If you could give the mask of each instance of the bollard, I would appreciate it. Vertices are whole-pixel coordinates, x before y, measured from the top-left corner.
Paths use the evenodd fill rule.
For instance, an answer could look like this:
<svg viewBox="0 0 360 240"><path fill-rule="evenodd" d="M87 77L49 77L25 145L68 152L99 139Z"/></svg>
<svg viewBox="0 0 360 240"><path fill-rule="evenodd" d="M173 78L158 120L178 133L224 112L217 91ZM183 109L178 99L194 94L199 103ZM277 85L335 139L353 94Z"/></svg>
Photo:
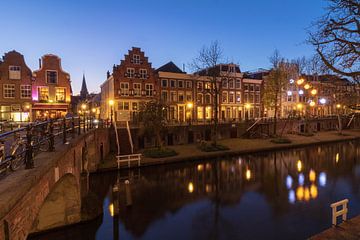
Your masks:
<svg viewBox="0 0 360 240"><path fill-rule="evenodd" d="M128 207L132 205L132 198L131 193L130 184L129 180L125 180L125 184L126 200L126 206Z"/></svg>
<svg viewBox="0 0 360 240"><path fill-rule="evenodd" d="M67 137L66 134L67 133L66 130L67 130L66 127L66 120L67 119L63 118L63 142L65 145Z"/></svg>
<svg viewBox="0 0 360 240"><path fill-rule="evenodd" d="M55 150L54 145L54 126L52 118L51 120L50 118L49 134L49 140L50 142L49 151L51 151L51 152Z"/></svg>
<svg viewBox="0 0 360 240"><path fill-rule="evenodd" d="M27 140L26 144L26 148L25 165L25 169L30 169L34 168L33 154L32 143L32 137L31 128L29 124L26 128L27 133L26 134L26 140Z"/></svg>

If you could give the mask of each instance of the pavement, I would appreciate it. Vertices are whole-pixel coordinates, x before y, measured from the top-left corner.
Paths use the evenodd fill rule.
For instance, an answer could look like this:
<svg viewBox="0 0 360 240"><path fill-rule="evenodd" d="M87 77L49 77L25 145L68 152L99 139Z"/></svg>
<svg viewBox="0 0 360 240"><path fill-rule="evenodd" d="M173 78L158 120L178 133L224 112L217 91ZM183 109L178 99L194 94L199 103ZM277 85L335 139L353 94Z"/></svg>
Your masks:
<svg viewBox="0 0 360 240"><path fill-rule="evenodd" d="M230 150L213 152L203 152L197 148L197 144L191 144L171 146L167 147L175 150L179 154L175 156L162 158L154 158L142 157L141 162L141 166L158 165L186 161L192 161L220 157L232 156L251 153L286 149L299 147L303 147L316 144L329 143L333 142L351 140L360 138L360 130L345 130L341 136L337 131L318 132L313 136L304 136L292 134L285 135L283 136L291 140L291 143L283 144L278 144L271 142L271 139L249 139L235 138L219 140L219 144L227 146ZM103 171L112 170L117 168L116 160L114 156L109 156L99 168L98 171ZM131 165L136 168L135 162Z"/></svg>

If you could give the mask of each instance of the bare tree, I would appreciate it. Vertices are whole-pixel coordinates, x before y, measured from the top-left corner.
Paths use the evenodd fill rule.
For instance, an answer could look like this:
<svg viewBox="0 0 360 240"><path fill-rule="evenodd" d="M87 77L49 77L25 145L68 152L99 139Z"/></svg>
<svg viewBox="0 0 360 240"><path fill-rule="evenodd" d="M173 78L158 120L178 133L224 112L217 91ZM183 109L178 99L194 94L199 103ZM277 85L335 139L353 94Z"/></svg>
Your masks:
<svg viewBox="0 0 360 240"><path fill-rule="evenodd" d="M322 18L315 22L313 30L310 30L309 35L308 42L312 44L323 62L329 69L335 73L352 78L355 82L360 83L360 0L329 0L330 4L328 8L328 11Z"/></svg>
<svg viewBox="0 0 360 240"><path fill-rule="evenodd" d="M211 84L211 91L213 110L214 108L213 117L213 122L214 126L212 130L212 137L213 145L217 145L218 128L220 107L219 101L221 92L221 86L222 76L220 66L223 60L223 51L218 41L213 41L209 46L205 46L199 51L199 55L193 60L192 64L192 68L196 71L196 75L208 78Z"/></svg>

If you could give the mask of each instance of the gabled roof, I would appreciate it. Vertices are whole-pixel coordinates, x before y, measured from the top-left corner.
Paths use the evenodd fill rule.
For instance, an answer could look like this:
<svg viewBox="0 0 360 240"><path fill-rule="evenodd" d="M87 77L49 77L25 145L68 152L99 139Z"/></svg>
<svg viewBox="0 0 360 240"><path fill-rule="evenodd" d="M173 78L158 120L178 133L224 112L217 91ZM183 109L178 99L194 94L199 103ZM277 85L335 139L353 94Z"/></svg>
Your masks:
<svg viewBox="0 0 360 240"><path fill-rule="evenodd" d="M177 66L171 61L162 66L157 69L156 68L156 72L164 72L181 73L187 73L185 72L184 72Z"/></svg>

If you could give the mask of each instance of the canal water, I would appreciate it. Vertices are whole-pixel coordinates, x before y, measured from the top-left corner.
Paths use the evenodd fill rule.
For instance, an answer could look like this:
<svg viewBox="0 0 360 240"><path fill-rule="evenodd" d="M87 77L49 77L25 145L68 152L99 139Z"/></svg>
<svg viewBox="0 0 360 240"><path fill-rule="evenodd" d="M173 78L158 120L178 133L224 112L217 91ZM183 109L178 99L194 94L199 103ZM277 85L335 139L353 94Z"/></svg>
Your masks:
<svg viewBox="0 0 360 240"><path fill-rule="evenodd" d="M349 198L349 218L360 214L360 142L352 141L343 143L321 145L284 151L245 155L235 157L143 168L136 170L104 173L90 175L88 187L103 209L103 215L93 221L30 238L39 240L50 239L54 240L71 239L95 239L99 240L116 239L267 239L304 239L331 227L331 211L330 204L345 198ZM96 207L90 204L89 208Z"/></svg>

